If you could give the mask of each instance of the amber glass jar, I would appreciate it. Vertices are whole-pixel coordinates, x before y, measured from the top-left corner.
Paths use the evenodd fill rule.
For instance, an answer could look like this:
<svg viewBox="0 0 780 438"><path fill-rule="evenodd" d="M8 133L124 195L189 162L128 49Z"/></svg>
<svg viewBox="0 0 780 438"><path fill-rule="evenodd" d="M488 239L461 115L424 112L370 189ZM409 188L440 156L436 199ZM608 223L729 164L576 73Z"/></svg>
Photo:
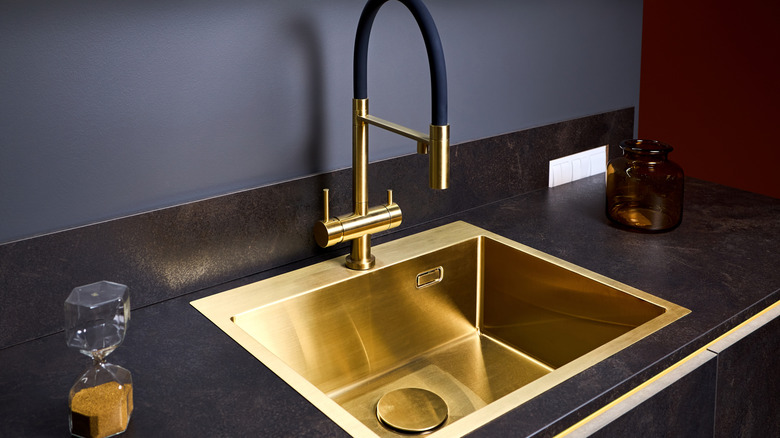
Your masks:
<svg viewBox="0 0 780 438"><path fill-rule="evenodd" d="M620 145L624 156L612 160L608 163L606 173L606 212L609 219L620 225L647 231L661 231L673 229L681 224L684 186L684 174L681 167L668 159L668 154L674 149L669 145L658 141L650 140L631 139L622 141Z"/></svg>

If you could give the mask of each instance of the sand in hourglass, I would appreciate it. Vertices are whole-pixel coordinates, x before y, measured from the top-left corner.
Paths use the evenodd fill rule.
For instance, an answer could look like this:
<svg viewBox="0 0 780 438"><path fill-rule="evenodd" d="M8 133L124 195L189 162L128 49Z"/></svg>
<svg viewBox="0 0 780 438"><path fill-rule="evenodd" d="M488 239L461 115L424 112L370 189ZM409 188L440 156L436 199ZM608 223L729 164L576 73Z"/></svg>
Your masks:
<svg viewBox="0 0 780 438"><path fill-rule="evenodd" d="M71 402L72 433L84 437L104 437L116 434L125 430L133 409L132 384L120 385L113 381L96 386L83 389L76 393Z"/></svg>

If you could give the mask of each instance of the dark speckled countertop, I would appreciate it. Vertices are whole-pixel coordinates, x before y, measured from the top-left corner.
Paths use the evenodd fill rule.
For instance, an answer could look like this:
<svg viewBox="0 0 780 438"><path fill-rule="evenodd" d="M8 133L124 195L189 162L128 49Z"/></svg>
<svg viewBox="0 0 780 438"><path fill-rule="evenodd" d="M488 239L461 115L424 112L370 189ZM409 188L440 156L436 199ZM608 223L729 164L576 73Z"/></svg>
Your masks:
<svg viewBox="0 0 780 438"><path fill-rule="evenodd" d="M691 353L780 298L780 260L777 249L780 238L780 200L757 195L693 179L687 179L683 223L677 230L659 235L623 231L610 225L603 213L603 176L596 176L555 188L538 190L377 238L375 244L461 219L691 309L693 313L589 369L472 433L476 436L551 436ZM126 436L347 436L343 431L188 304L192 300L320 261L324 255L134 310L126 342L108 359L129 369L133 373L135 410ZM0 350L0 436L68 436L67 397L69 388L90 360L66 347L61 332Z"/></svg>

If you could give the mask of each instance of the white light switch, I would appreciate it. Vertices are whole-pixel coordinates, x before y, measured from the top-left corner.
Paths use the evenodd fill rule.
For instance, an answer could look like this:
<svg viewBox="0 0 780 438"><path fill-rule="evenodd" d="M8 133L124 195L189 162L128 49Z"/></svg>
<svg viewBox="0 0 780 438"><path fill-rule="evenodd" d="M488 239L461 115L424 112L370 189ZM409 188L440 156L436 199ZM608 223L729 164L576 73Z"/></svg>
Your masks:
<svg viewBox="0 0 780 438"><path fill-rule="evenodd" d="M580 179L607 171L607 145L585 151L552 160L550 160L550 170L549 187L553 187Z"/></svg>
<svg viewBox="0 0 780 438"><path fill-rule="evenodd" d="M549 161L549 187L553 187L590 176L606 172L606 154L607 146L606 145Z"/></svg>

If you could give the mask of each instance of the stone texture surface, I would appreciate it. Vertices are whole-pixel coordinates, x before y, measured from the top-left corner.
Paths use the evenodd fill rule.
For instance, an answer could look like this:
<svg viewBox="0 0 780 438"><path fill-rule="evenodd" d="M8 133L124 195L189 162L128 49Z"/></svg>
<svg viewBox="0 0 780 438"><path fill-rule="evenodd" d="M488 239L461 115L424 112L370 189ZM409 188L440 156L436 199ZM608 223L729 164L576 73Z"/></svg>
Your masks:
<svg viewBox="0 0 780 438"><path fill-rule="evenodd" d="M693 179L686 180L685 216L679 229L663 234L632 233L612 227L604 214L604 177L596 176L552 189L541 189L414 225L376 238L378 243L458 220L466 221L689 308L693 313L588 369L473 432L471 436L553 436L703 346L780 298L780 275L776 243L780 240L780 201ZM125 342L109 359L133 372L137 408L125 436L347 436L337 426L189 305L195 299L295 269L335 255L325 251L303 260L134 310ZM67 433L67 394L70 387L89 360L66 348L63 334L57 333L0 350L0 436L52 436ZM182 258L198 256L185 251L168 253L162 243L155 254ZM772 346L763 346L763 352L774 353ZM68 254L79 254L77 247Z"/></svg>

